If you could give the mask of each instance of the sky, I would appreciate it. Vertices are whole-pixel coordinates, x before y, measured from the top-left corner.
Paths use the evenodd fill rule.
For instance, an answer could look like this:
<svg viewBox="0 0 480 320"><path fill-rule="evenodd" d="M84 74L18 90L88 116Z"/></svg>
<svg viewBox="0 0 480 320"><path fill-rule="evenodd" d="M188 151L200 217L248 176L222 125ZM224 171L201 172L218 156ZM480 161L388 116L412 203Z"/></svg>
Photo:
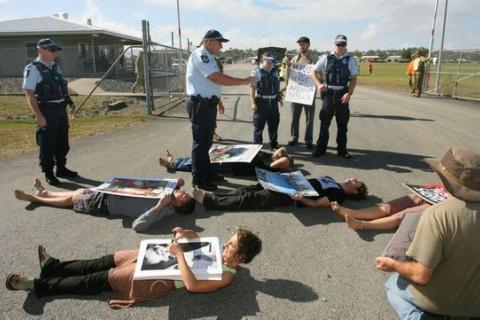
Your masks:
<svg viewBox="0 0 480 320"><path fill-rule="evenodd" d="M398 49L410 47L429 47L435 0L346 0L340 1L308 0L179 0L182 32L182 48L186 47L187 37L196 45L200 42L205 32L210 29L218 30L231 41L224 45L224 49L235 48L243 49L270 46L286 47L292 49L296 47L296 40L301 36L309 36L312 48L323 51L332 49L334 36L340 33L347 35L349 50L388 49ZM91 18L94 25L115 31L141 37L141 19L150 21L151 37L155 42L171 45L171 31L175 32L175 45L178 46L177 0L69 0L57 1L45 0L41 2L30 0L0 0L0 21L53 15L54 13L65 12L69 14L69 20L86 24L87 18ZM480 49L480 0L449 0L448 7L444 48L449 49ZM439 0L439 5L436 24L434 50L439 48L442 30L445 0Z"/></svg>

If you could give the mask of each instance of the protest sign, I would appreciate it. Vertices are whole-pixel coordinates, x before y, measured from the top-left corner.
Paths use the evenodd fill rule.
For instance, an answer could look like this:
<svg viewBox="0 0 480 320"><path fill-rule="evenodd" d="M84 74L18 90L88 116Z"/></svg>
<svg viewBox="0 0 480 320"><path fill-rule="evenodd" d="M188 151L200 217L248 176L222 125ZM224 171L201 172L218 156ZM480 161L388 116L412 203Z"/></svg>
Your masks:
<svg viewBox="0 0 480 320"><path fill-rule="evenodd" d="M255 168L258 180L264 189L282 193L290 195L297 194L304 196L309 196L311 197L319 195L308 181L303 175L300 171L295 171L288 173L270 172L270 171L258 168Z"/></svg>
<svg viewBox="0 0 480 320"><path fill-rule="evenodd" d="M250 163L262 148L262 145L254 144L248 144L226 145L214 144L209 151L210 163L232 163L239 162Z"/></svg>
<svg viewBox="0 0 480 320"><path fill-rule="evenodd" d="M413 192L427 202L433 204L439 203L445 201L447 198L447 193L445 189L441 186L437 185L418 185L408 184L404 183L403 185L408 189Z"/></svg>
<svg viewBox="0 0 480 320"><path fill-rule="evenodd" d="M135 280L163 279L174 280L181 280L180 271L176 257L170 254L167 247L171 244L171 239L150 239L141 241L134 276ZM205 237L196 239L179 239L178 243L182 248L184 252L184 256L187 263L197 280L221 280L222 276L222 255L220 250L219 239L215 237Z"/></svg>
<svg viewBox="0 0 480 320"><path fill-rule="evenodd" d="M418 222L421 216L421 212L408 212L404 217L398 229L390 241L382 254L382 256L390 257L396 260L406 260L406 252L408 248L413 240Z"/></svg>
<svg viewBox="0 0 480 320"><path fill-rule="evenodd" d="M165 193L172 193L175 188L177 183L177 179L149 178L118 176L120 177L115 176L110 178L104 183L97 187L91 188L92 191L101 192L118 196L136 197L145 198L160 198Z"/></svg>
<svg viewBox="0 0 480 320"><path fill-rule="evenodd" d="M311 75L314 65L310 64L305 65L299 64L292 64L289 73L288 84L287 86L285 100L296 103L308 105L312 105L315 97L316 87L315 83Z"/></svg>

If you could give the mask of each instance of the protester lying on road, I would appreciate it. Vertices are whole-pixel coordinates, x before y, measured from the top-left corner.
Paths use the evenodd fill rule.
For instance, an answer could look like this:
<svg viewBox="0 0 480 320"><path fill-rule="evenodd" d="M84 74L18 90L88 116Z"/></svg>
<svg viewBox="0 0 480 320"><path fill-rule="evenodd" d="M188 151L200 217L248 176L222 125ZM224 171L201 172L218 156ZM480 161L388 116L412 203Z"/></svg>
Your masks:
<svg viewBox="0 0 480 320"><path fill-rule="evenodd" d="M258 236L250 231L239 228L228 241L224 243L223 254L223 272L221 280L197 280L186 262L182 247L178 245L177 240L181 238L195 239L200 236L194 232L177 227L172 230L175 234L174 238L168 248L170 254L176 257L182 280L133 280L139 250L123 250L97 259L87 260L61 261L48 255L44 247L40 245L38 251L41 270L40 278L31 278L23 274L13 273L7 276L6 287L10 290L17 290L34 291L37 297L71 294L80 295L86 295L99 294L105 290L113 293L107 304L113 308L124 308L143 301L162 298L175 289L184 288L190 292L211 292L216 291L231 284L235 278L237 270L242 263L247 264L262 250L262 243Z"/></svg>
<svg viewBox="0 0 480 320"><path fill-rule="evenodd" d="M165 194L159 199L119 196L94 191L85 188L81 188L73 191L61 192L55 192L46 190L42 185L39 179L35 179L33 187L37 190L33 195L20 190L15 190L15 197L18 199L60 208L72 208L75 212L89 214L97 216L114 217L122 216L135 218L132 227L136 232L143 232L153 224L174 213L185 214L190 214L194 211L195 205L195 201L189 194L184 191L178 190L186 183L180 177L177 181L177 188L172 194Z"/></svg>
<svg viewBox="0 0 480 320"><path fill-rule="evenodd" d="M289 172L293 170L294 164L294 160L292 156L288 154L285 147L281 147L273 152L273 154L262 151L259 152L250 163L212 163L211 166L216 173L232 173L236 176L255 176L255 167L257 167L271 171L282 172ZM191 157L182 157L176 158L166 150L167 158L159 158L160 165L168 169L166 171L182 171L191 172Z"/></svg>
<svg viewBox="0 0 480 320"><path fill-rule="evenodd" d="M314 179L307 179L313 188L318 192L319 196L315 197L306 197L299 195L289 195L268 190L265 189L259 184L238 188L227 193L205 193L197 188L193 192L195 199L207 209L220 210L248 210L261 209L265 210L272 209L278 206L287 206L291 205L296 201L301 204L310 207L329 207L331 201L336 201L341 204L345 199L359 200L364 199L368 192L365 183L360 181L355 178L350 178L340 183L329 177L324 176Z"/></svg>

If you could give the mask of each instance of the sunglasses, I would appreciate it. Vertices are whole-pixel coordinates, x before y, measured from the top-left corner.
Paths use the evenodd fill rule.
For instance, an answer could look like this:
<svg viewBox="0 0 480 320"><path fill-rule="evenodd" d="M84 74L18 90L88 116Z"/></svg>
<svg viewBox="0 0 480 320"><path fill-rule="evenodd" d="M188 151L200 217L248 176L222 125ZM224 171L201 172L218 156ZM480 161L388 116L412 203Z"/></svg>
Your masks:
<svg viewBox="0 0 480 320"><path fill-rule="evenodd" d="M336 46L339 47L346 47L346 43L337 43Z"/></svg>

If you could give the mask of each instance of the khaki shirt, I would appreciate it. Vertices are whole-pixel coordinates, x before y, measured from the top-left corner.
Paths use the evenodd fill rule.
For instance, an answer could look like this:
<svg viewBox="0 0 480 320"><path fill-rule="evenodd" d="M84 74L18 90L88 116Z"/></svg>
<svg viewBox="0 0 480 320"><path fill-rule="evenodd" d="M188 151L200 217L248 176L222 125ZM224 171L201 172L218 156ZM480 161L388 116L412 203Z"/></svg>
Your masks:
<svg viewBox="0 0 480 320"><path fill-rule="evenodd" d="M423 309L429 312L441 315L480 317L480 202L466 202L456 198L451 198L446 201L435 205L425 210L418 224L415 237L406 254L416 261L433 269L433 274L428 284L422 285L412 284L412 292L416 302Z"/></svg>

